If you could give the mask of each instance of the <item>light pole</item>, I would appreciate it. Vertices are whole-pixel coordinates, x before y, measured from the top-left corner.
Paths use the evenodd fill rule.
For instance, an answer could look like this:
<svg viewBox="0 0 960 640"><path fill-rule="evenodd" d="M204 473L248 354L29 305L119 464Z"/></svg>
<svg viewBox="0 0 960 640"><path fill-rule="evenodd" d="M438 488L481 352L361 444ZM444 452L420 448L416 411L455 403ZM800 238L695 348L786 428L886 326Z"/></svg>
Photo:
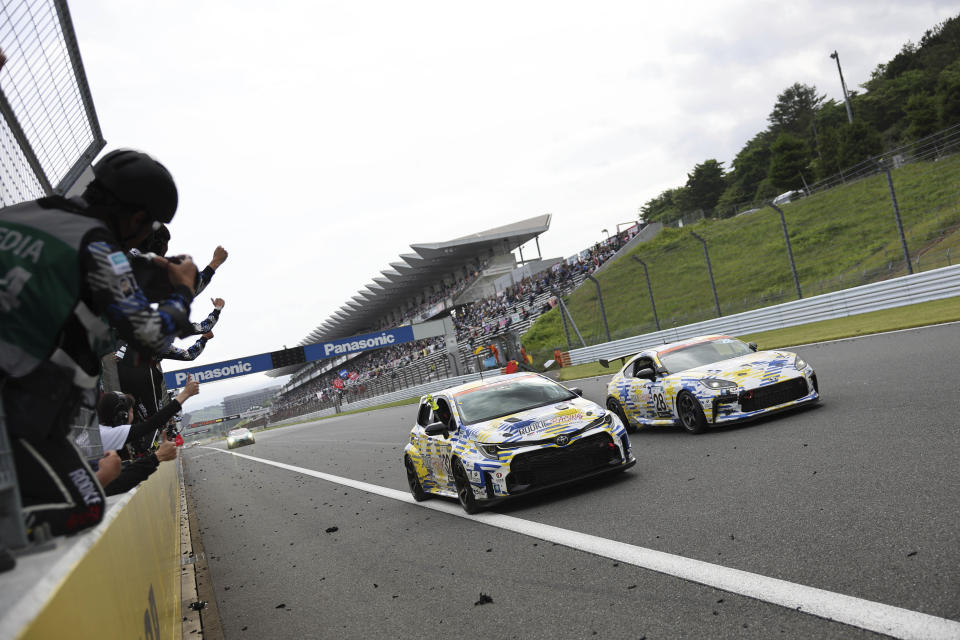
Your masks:
<svg viewBox="0 0 960 640"><path fill-rule="evenodd" d="M601 231L606 234L606 239L609 239L609 233L607 229L605 228L601 230Z"/></svg>
<svg viewBox="0 0 960 640"><path fill-rule="evenodd" d="M843 76L838 54L836 50L830 54L831 58L836 60L838 71L840 78L845 101L846 110L849 123L852 124L853 120L851 105L848 92L845 83Z"/></svg>

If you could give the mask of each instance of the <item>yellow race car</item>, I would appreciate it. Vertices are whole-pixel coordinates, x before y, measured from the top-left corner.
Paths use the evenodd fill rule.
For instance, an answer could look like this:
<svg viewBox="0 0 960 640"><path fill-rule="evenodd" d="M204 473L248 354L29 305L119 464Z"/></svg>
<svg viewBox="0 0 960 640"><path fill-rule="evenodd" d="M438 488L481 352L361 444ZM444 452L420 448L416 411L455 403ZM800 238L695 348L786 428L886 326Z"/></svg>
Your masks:
<svg viewBox="0 0 960 640"><path fill-rule="evenodd" d="M404 451L404 463L411 493L416 501L424 500L432 494L456 498L468 513L474 513L486 506L515 495L524 494L588 477L625 470L635 464L628 437L618 416L582 397L579 389L569 389L541 375L530 373L516 373L457 386L421 398L417 418Z"/></svg>
<svg viewBox="0 0 960 640"><path fill-rule="evenodd" d="M817 378L813 368L795 353L780 350L758 351L755 343L748 344L726 335L710 335L651 348L631 357L609 383L606 407L617 414L631 432L642 427L661 425L680 425L690 433L701 433L711 426L747 420L772 413L817 402L820 397Z"/></svg>

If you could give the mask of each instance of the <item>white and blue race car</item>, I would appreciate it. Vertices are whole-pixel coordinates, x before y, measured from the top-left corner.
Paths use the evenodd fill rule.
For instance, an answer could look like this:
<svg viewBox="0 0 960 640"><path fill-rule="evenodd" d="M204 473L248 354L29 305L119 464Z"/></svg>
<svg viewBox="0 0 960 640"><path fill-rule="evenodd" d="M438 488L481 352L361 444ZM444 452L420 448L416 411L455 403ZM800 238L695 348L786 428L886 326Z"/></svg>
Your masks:
<svg viewBox="0 0 960 640"><path fill-rule="evenodd" d="M568 389L543 376L531 373L517 373L465 384L421 398L416 421L404 450L404 463L411 493L418 502L432 495L455 497L469 514L500 500L585 478L624 470L636 464L625 429L617 415L582 397L578 389Z"/></svg>
<svg viewBox="0 0 960 640"><path fill-rule="evenodd" d="M631 432L643 427L663 425L679 425L692 433L701 433L711 426L747 420L817 402L820 397L817 377L813 368L795 353L780 350L756 351L757 347L725 335L710 335L651 348L631 357L608 384L607 408L618 415Z"/></svg>

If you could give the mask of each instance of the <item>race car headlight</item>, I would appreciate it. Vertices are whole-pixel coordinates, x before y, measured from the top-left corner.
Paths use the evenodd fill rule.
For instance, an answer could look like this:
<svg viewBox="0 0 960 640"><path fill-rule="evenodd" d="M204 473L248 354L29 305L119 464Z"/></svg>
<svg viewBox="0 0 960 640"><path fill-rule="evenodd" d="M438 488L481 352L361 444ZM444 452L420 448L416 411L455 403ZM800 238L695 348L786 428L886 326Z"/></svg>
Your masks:
<svg viewBox="0 0 960 640"><path fill-rule="evenodd" d="M737 387L737 383L732 381L718 378L704 378L699 381L700 384L712 390L728 389Z"/></svg>
<svg viewBox="0 0 960 640"><path fill-rule="evenodd" d="M805 369L808 365L800 356L796 356L794 363L794 365L797 370L801 370Z"/></svg>
<svg viewBox="0 0 960 640"><path fill-rule="evenodd" d="M497 459L500 449L497 444L478 444L477 448L483 457L490 459Z"/></svg>
<svg viewBox="0 0 960 640"><path fill-rule="evenodd" d="M602 415L590 422L584 430L590 429L602 426L611 424L613 415L613 414L609 412Z"/></svg>

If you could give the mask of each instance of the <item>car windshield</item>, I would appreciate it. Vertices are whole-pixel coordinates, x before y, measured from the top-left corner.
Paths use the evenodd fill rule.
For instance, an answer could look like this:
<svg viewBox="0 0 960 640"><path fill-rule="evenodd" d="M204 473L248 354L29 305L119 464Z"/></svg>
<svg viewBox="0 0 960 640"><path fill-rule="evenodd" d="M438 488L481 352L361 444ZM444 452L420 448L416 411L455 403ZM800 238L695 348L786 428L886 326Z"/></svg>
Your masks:
<svg viewBox="0 0 960 640"><path fill-rule="evenodd" d="M744 343L732 338L722 338L715 340L699 343L672 351L658 354L660 361L670 373L676 373L720 361L738 357L752 353L751 349Z"/></svg>
<svg viewBox="0 0 960 640"><path fill-rule="evenodd" d="M542 406L575 398L574 394L565 388L547 379L537 376L530 376L464 392L455 398L460 415L465 424L472 424Z"/></svg>

